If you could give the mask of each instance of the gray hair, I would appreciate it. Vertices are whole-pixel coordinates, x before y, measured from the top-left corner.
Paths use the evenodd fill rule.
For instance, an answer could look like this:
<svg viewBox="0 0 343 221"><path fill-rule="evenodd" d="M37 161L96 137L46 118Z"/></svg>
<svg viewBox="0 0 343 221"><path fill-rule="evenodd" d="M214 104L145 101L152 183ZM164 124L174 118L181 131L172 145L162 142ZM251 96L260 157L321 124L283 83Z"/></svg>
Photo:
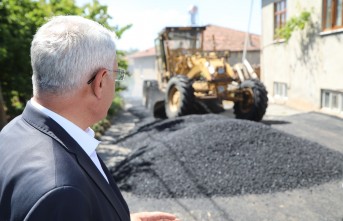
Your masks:
<svg viewBox="0 0 343 221"><path fill-rule="evenodd" d="M98 23L78 16L57 16L52 18L49 22L40 27L35 35L31 45L31 61L33 72L32 80L33 86L33 94L35 95L46 92L60 95L70 93L79 88L89 80L94 72L101 68L112 69L116 58L115 34L102 26Z"/></svg>

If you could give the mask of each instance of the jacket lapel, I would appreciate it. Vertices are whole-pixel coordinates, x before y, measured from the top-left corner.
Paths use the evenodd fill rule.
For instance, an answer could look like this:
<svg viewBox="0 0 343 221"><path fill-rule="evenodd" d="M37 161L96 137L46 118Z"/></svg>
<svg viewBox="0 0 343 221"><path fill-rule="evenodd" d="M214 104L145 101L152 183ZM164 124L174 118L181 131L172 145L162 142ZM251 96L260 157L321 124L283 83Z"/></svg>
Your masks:
<svg viewBox="0 0 343 221"><path fill-rule="evenodd" d="M77 158L78 161L81 166L97 185L99 187L106 197L110 202L117 212L117 213L123 221L126 220L130 220L129 215L122 205L121 200L120 201L112 188L112 187L105 179L98 169L86 153L78 154L76 154ZM112 178L107 175L108 179ZM77 144L75 141L74 142Z"/></svg>
<svg viewBox="0 0 343 221"><path fill-rule="evenodd" d="M108 179L109 183L114 191L116 195L117 199L118 197L122 203L122 205L125 209L127 212L127 214L130 214L128 206L119 189L115 182L115 181L112 175L109 171L105 164L99 156L98 154L98 158L104 172Z"/></svg>
<svg viewBox="0 0 343 221"><path fill-rule="evenodd" d="M110 185L106 181L100 172L90 158L73 138L57 123L52 119L34 108L29 101L26 106L22 115L24 120L41 132L51 137L57 141L70 153L75 155L77 160L79 164L100 189L111 204L114 208L122 220L128 220L130 219L127 213L124 209Z"/></svg>

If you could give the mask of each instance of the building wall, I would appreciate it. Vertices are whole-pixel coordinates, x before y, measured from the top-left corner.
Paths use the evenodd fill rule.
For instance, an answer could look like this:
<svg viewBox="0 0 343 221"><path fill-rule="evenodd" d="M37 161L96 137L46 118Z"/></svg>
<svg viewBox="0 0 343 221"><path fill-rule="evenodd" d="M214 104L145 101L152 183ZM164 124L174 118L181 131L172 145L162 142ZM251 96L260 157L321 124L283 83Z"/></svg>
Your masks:
<svg viewBox="0 0 343 221"><path fill-rule="evenodd" d="M274 41L273 32L274 9L273 2L264 0L262 3L262 44L261 63L262 79L268 90L272 100L279 102L281 101L292 106L304 109L313 110L317 110L321 108L321 89L343 90L342 80L343 62L341 62L343 54L342 48L343 38L343 30L333 33L325 33L321 31L322 7L322 1L304 0L287 0L287 20L295 15L299 15L301 11L306 10L311 12L311 24L307 26L304 30L294 32L292 36L288 42L280 42ZM286 99L280 99L275 96L274 86L274 82L281 82L287 84L288 93Z"/></svg>
<svg viewBox="0 0 343 221"><path fill-rule="evenodd" d="M247 51L246 55L246 59L248 60L251 65L258 66L260 65L260 51ZM231 66L232 66L238 63L242 63L242 60L243 52L241 51L237 52L231 52L228 61Z"/></svg>
<svg viewBox="0 0 343 221"><path fill-rule="evenodd" d="M155 56L148 56L146 57L128 58L129 63L129 65L128 69L131 74L131 76L124 81L124 85L128 86L128 90L123 93L123 96L135 97L140 98L142 97L143 86L143 82L144 80L148 80L157 79L156 76L157 71L156 68L155 60Z"/></svg>

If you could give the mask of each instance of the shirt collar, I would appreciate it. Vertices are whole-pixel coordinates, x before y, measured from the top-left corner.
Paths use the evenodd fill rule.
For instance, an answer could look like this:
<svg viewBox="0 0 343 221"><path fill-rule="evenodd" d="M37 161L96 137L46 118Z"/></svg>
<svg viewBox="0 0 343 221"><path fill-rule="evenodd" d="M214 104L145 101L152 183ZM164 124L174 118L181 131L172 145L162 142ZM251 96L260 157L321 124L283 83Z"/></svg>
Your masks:
<svg viewBox="0 0 343 221"><path fill-rule="evenodd" d="M66 130L69 135L76 141L87 154L89 156L93 153L98 145L101 142L94 138L95 133L94 132L89 126L85 131L70 121L58 114L44 107L38 103L33 99L29 100L33 106L51 118L55 121Z"/></svg>

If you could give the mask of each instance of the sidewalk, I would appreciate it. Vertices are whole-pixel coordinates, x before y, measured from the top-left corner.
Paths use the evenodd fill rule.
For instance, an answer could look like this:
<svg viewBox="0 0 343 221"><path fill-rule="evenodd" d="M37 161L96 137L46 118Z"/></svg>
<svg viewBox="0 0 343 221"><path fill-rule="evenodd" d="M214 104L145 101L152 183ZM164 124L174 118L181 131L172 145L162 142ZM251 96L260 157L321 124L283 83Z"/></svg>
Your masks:
<svg viewBox="0 0 343 221"><path fill-rule="evenodd" d="M305 111L297 110L293 108L283 105L279 104L269 103L268 106L264 119L272 119L287 116L303 113L305 113Z"/></svg>
<svg viewBox="0 0 343 221"><path fill-rule="evenodd" d="M112 167L116 164L122 160L129 154L131 150L127 148L119 146L115 144L117 140L127 135L135 126L139 119L126 110L133 106L131 103L126 103L123 110L116 115L112 120L112 125L105 133L101 138L101 144L98 146L97 151L98 155L102 158L107 167Z"/></svg>

